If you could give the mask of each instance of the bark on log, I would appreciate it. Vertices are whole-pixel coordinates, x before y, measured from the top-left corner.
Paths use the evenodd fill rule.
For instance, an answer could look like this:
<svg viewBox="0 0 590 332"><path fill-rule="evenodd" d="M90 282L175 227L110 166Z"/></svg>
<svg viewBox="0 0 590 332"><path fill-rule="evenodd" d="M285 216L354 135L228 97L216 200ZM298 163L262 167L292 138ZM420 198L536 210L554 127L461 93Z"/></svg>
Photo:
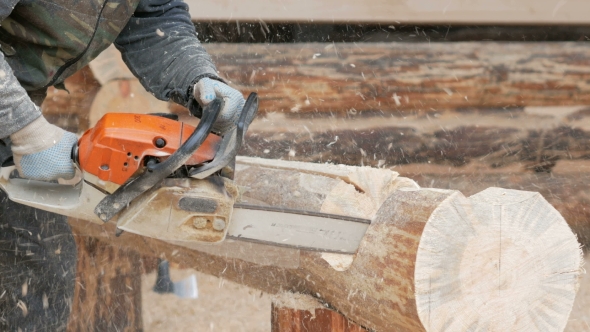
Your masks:
<svg viewBox="0 0 590 332"><path fill-rule="evenodd" d="M562 161L586 161L590 155L590 107L586 106L571 107L531 107L503 110L477 109L465 111L453 110L391 116L382 115L339 117L290 117L280 114L269 115L253 122L248 132L248 138L241 154L276 159L291 159L314 162L329 162L356 165L360 164L383 167L412 164L433 164L457 167L476 163L481 167L503 172L516 170L536 172L548 172Z"/></svg>
<svg viewBox="0 0 590 332"><path fill-rule="evenodd" d="M261 112L312 112L368 112L401 113L450 109L487 108L501 109L514 106L590 105L590 65L590 47L581 43L557 43L454 43L450 44L374 43L350 44L206 44L222 75L244 92L257 91L261 97ZM84 84L73 78L65 82L72 94L51 89L44 110L48 114L85 115L99 84L89 77L87 70L80 78L89 80Z"/></svg>
<svg viewBox="0 0 590 332"><path fill-rule="evenodd" d="M261 111L266 112L330 112L365 111L380 112L415 111L478 107L499 108L538 105L590 105L590 48L584 43L437 43L427 44L405 43L317 44L205 44L222 74L243 91L257 91L261 97Z"/></svg>
<svg viewBox="0 0 590 332"><path fill-rule="evenodd" d="M141 263L139 254L129 247L118 247L93 237L75 235L78 251L77 275L71 315L68 324L68 331L142 331L143 327L141 312Z"/></svg>
<svg viewBox="0 0 590 332"><path fill-rule="evenodd" d="M271 332L302 332L306 331L323 332L366 332L366 330L350 321L342 315L332 310L326 309L301 310L277 305L273 303L272 307L271 326Z"/></svg>
<svg viewBox="0 0 590 332"><path fill-rule="evenodd" d="M126 233L119 238L113 236L113 226L109 224L106 231L100 226L80 221L72 223L78 234L99 237L113 245L131 247L142 253L157 255L190 267L272 293L288 291L310 294L363 327L379 331L460 330L476 327L486 330L508 330L522 328L563 329L573 302L580 272L581 257L577 241L559 214L539 194L498 189L490 189L468 198L455 191L417 188L412 182L386 170L242 159L239 163L236 180L243 190L243 200L261 204L368 217L373 221L356 255L331 255L235 242L219 246L196 246L185 248ZM289 251L292 255L284 262L279 255L266 259L277 250Z"/></svg>
<svg viewBox="0 0 590 332"><path fill-rule="evenodd" d="M54 87L49 87L46 98L42 106L43 115L52 123L72 132L85 131L88 127L88 118L90 107L101 85L95 80L91 71L88 67L84 67L66 80L65 84L68 91L60 90Z"/></svg>

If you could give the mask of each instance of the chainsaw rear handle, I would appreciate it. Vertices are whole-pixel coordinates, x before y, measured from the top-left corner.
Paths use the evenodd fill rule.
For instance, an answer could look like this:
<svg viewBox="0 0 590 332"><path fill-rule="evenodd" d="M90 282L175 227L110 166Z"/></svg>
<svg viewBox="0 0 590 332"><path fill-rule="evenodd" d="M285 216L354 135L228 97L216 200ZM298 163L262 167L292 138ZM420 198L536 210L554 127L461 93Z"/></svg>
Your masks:
<svg viewBox="0 0 590 332"><path fill-rule="evenodd" d="M171 155L164 161L159 164L147 164L147 171L119 187L116 191L102 199L100 203L94 208L94 213L104 222L108 222L132 201L185 164L185 163L203 143L211 131L214 124L224 104L223 100L218 98L211 102L204 110L202 118L194 131L185 142Z"/></svg>

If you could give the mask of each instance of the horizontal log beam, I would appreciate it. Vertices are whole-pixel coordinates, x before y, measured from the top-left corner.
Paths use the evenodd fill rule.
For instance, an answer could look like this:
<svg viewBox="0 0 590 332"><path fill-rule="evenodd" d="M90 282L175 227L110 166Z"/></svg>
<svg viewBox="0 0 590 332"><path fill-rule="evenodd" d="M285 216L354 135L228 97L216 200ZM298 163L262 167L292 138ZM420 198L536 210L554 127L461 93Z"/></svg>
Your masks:
<svg viewBox="0 0 590 332"><path fill-rule="evenodd" d="M239 0L212 2L204 0L187 0L193 20L200 21L219 20L258 21L345 22L380 22L391 23L395 22L408 23L502 23L521 24L525 23L542 24L552 23L569 24L579 24L590 23L587 13L590 12L590 5L583 0L559 2L548 0L524 0L516 2L508 0L489 0L448 2L433 0L389 1L370 0L361 2L352 0L326 0L316 1L312 0L288 1L256 0L244 2Z"/></svg>
<svg viewBox="0 0 590 332"><path fill-rule="evenodd" d="M499 109L518 106L567 105L590 105L590 46L583 43L443 43L422 44L400 43L355 43L347 44L317 43L308 44L205 44L206 48L212 55L221 73L245 93L256 90L261 97L261 112L376 112L423 111L480 107Z"/></svg>
<svg viewBox="0 0 590 332"><path fill-rule="evenodd" d="M590 114L588 107L532 107L501 110L490 109L444 110L408 114L336 116L331 117L275 114L261 116L250 126L246 143L241 154L274 159L287 159L311 162L328 162L351 165L370 165L376 167L394 167L398 165L421 164L443 165L459 167L475 164L497 172L547 172L567 162L588 160L590 156Z"/></svg>

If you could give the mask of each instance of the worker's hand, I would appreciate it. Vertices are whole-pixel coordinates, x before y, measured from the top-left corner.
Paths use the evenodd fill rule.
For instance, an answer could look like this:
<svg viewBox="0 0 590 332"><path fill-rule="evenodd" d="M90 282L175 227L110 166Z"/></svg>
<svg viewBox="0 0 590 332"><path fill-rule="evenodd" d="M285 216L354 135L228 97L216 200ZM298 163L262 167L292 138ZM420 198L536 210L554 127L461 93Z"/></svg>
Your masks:
<svg viewBox="0 0 590 332"><path fill-rule="evenodd" d="M14 161L21 177L35 180L48 181L60 179L72 179L75 175L75 168L73 164L71 155L73 146L77 143L77 136L58 127L47 122L43 115L20 130L10 136Z"/></svg>
<svg viewBox="0 0 590 332"><path fill-rule="evenodd" d="M195 84L194 91L194 96L197 101L203 108L217 98L222 98L224 101L224 105L213 127L213 131L223 134L235 127L245 102L242 93L219 81L208 78L202 78Z"/></svg>

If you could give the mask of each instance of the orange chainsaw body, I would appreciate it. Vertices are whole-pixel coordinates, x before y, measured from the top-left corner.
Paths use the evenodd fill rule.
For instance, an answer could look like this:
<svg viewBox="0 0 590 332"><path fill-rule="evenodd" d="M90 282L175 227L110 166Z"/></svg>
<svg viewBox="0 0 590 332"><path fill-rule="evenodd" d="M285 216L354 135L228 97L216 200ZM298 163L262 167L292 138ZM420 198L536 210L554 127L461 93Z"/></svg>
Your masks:
<svg viewBox="0 0 590 332"><path fill-rule="evenodd" d="M151 115L124 113L108 113L101 118L94 127L85 132L78 142L78 162L82 170L96 176L101 180L110 182L120 185L124 184L143 164L146 157L154 157L164 160L178 149L194 131L195 127L182 122L155 115ZM185 165L198 165L213 160L222 137L210 133L206 140L188 160Z"/></svg>

